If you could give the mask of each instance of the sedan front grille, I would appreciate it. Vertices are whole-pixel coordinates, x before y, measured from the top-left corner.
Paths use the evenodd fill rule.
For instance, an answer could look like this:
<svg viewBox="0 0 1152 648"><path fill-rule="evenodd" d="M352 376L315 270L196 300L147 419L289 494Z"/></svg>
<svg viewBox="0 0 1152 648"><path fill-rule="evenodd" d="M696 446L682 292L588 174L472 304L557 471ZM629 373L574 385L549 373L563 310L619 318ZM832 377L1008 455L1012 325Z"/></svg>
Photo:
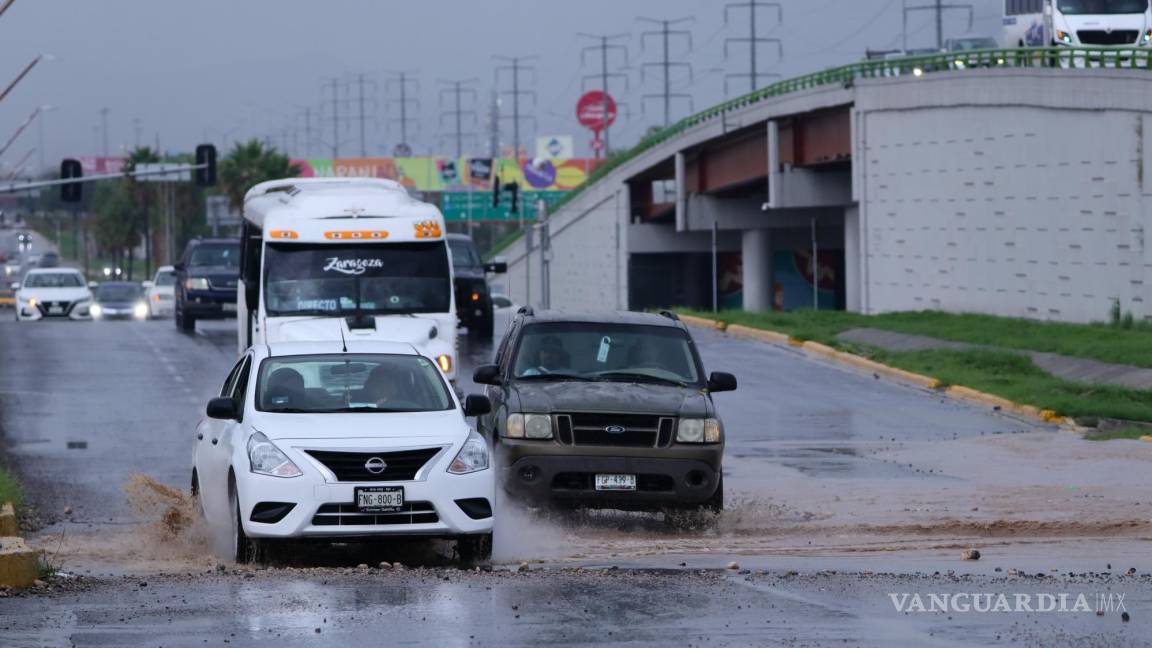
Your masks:
<svg viewBox="0 0 1152 648"><path fill-rule="evenodd" d="M37 303L37 307L43 317L68 317L71 313L74 303L70 301L41 301Z"/></svg>
<svg viewBox="0 0 1152 648"><path fill-rule="evenodd" d="M411 501L404 504L402 511L387 513L363 513L358 511L354 503L327 504L320 506L312 521L312 526L381 526L437 523L439 518L434 506L431 502Z"/></svg>
<svg viewBox="0 0 1152 648"><path fill-rule="evenodd" d="M670 443L671 432L674 422L673 418L654 415L599 413L573 413L557 415L557 428L559 441L566 445L586 446L663 447Z"/></svg>
<svg viewBox="0 0 1152 648"><path fill-rule="evenodd" d="M441 451L441 447L389 452L346 452L309 450L305 452L326 466L340 482L374 482L411 481L425 464ZM382 471L376 472L370 471L368 467L370 460L374 466L378 466L376 459L382 460L385 465Z"/></svg>

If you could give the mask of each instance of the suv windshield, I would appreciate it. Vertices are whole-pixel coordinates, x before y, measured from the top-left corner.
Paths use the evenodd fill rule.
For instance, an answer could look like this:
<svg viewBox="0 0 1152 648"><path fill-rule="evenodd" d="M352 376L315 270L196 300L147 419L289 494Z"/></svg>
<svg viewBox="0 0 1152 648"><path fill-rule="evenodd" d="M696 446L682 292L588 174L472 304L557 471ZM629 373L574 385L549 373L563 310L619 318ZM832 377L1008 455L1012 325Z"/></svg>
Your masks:
<svg viewBox="0 0 1152 648"><path fill-rule="evenodd" d="M482 262L471 241L463 239L449 239L448 242L451 253L453 266L457 268L478 268L482 266Z"/></svg>
<svg viewBox="0 0 1152 648"><path fill-rule="evenodd" d="M1058 7L1060 12L1069 15L1114 14L1141 14L1149 9L1149 0L1059 0Z"/></svg>
<svg viewBox="0 0 1152 648"><path fill-rule="evenodd" d="M235 244L201 244L194 249L187 264L190 267L216 267L239 268L239 243Z"/></svg>
<svg viewBox="0 0 1152 648"><path fill-rule="evenodd" d="M329 245L325 244L268 244L265 256L265 305L268 316L317 315L444 313L450 310L452 290L447 253L443 242L425 243Z"/></svg>
<svg viewBox="0 0 1152 648"><path fill-rule="evenodd" d="M699 365L689 336L679 328L628 324L560 322L529 325L524 329L513 365L513 376L519 379L617 381L662 383L698 387L701 383Z"/></svg>
<svg viewBox="0 0 1152 648"><path fill-rule="evenodd" d="M83 287L84 283L82 277L77 273L37 273L28 275L23 285L30 288L66 288Z"/></svg>
<svg viewBox="0 0 1152 648"><path fill-rule="evenodd" d="M375 412L417 412L450 410L455 407L446 385L431 360L417 355L341 354L329 355L273 357L262 361L257 387L257 409L265 412L300 413Z"/></svg>
<svg viewBox="0 0 1152 648"><path fill-rule="evenodd" d="M137 300L142 297L142 287L137 285L115 284L105 284L98 287L96 293L97 300L103 302L125 302Z"/></svg>

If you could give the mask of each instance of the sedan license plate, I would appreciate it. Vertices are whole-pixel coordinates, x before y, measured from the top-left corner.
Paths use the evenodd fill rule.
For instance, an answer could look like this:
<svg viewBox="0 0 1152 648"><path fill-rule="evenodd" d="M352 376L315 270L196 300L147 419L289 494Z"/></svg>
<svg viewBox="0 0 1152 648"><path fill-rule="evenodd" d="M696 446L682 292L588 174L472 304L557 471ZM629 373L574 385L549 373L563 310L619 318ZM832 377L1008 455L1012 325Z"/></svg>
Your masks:
<svg viewBox="0 0 1152 648"><path fill-rule="evenodd" d="M403 487L361 487L355 489L356 508L359 512L372 513L391 513L403 511L404 495Z"/></svg>
<svg viewBox="0 0 1152 648"><path fill-rule="evenodd" d="M64 310L62 306L51 306L49 309L49 313L55 315L63 314Z"/></svg>
<svg viewBox="0 0 1152 648"><path fill-rule="evenodd" d="M598 491L636 491L636 475L630 474L595 474L595 489Z"/></svg>

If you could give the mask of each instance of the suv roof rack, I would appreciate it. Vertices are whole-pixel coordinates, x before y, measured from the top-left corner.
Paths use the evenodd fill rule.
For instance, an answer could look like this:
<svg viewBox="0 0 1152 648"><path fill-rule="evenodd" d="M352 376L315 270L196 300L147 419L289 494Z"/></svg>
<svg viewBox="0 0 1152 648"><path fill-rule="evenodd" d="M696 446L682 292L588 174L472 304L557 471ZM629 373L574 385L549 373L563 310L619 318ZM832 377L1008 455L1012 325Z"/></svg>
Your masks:
<svg viewBox="0 0 1152 648"><path fill-rule="evenodd" d="M680 321L679 316L675 313L671 311L667 310L662 310L658 312L662 316L674 321Z"/></svg>

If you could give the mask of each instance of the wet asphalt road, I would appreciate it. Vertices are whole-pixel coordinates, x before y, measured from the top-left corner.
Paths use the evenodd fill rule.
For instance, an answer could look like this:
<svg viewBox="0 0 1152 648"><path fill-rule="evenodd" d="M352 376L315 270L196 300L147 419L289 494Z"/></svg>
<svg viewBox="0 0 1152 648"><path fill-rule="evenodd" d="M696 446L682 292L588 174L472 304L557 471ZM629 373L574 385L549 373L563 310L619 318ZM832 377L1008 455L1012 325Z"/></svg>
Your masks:
<svg viewBox="0 0 1152 648"><path fill-rule="evenodd" d="M723 544L700 560L618 559L624 569L567 571L559 563L521 575L499 564L495 573L461 572L433 553L402 553L404 564L430 567L401 572L337 568L204 571L199 561L147 576L92 576L55 582L52 590L0 601L0 646L271 645L522 645L542 643L577 645L606 641L650 645L993 645L1149 645L1152 592L1148 578L1092 580L1058 578L1013 580L992 573L955 579L917 575L918 567L887 567L900 574L881 577L843 572L846 561L832 563L841 573L825 574L811 561L726 554ZM206 323L194 337L178 333L170 321L17 324L4 320L0 324L0 414L8 460L16 466L50 535L137 528L122 491L129 473L140 472L180 488L187 488L193 426L235 359L234 321ZM725 477L732 491L767 500L773 472L788 472L847 489L873 483L918 483L948 479L870 457L871 448L906 441L948 440L1025 431L1026 424L807 359L796 352L694 330L707 370L731 371L740 378L741 390L716 396L729 434ZM887 594L894 591L1125 592L1133 622L1090 614L904 615L894 611ZM491 346L461 338L463 374L491 357ZM328 553L315 558L319 564L354 566L368 558ZM745 574L719 569L732 557L767 574ZM873 560L866 568L883 572L886 564ZM620 538L648 528L624 528Z"/></svg>

